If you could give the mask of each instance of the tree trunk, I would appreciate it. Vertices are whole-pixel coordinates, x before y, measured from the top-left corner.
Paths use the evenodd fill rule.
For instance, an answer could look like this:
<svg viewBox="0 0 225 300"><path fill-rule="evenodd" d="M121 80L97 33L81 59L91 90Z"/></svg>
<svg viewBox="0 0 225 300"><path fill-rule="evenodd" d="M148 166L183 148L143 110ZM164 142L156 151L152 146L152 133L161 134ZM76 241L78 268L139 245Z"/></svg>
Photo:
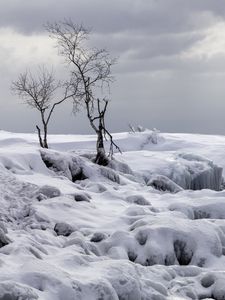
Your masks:
<svg viewBox="0 0 225 300"><path fill-rule="evenodd" d="M43 142L44 148L48 148L47 137L47 126L45 123L44 128L44 137Z"/></svg>
<svg viewBox="0 0 225 300"><path fill-rule="evenodd" d="M97 134L97 139L96 148L97 152L95 160L95 163L105 166L108 165L109 161L109 160L105 153L104 143L104 139L102 129L100 125Z"/></svg>
<svg viewBox="0 0 225 300"><path fill-rule="evenodd" d="M39 127L38 126L37 124L36 126L38 133L39 143L42 148L45 148L43 144L43 141L41 135L41 131Z"/></svg>

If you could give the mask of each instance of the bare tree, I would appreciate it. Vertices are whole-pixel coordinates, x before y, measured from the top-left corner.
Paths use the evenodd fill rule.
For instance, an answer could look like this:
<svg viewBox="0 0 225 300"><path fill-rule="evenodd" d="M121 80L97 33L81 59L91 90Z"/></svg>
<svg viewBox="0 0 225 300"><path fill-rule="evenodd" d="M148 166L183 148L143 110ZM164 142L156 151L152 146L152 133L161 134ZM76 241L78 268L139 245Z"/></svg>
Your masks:
<svg viewBox="0 0 225 300"><path fill-rule="evenodd" d="M78 90L74 98L85 106L88 119L91 126L97 135L96 149L97 153L95 160L96 163L104 165L108 164L108 159L106 155L104 144L104 138L109 137L110 144L109 156L113 156L113 148L115 147L120 151L119 147L113 142L113 138L105 126L105 116L108 105L108 101L104 96L101 101L98 96L101 93L109 93L109 86L113 79L111 72L111 66L115 63L115 59L111 59L108 52L104 49L99 49L88 46L88 39L91 32L82 25L76 25L70 20L66 20L63 22L59 22L51 24L47 24L46 28L52 38L56 39L59 53L70 66L70 75L71 81L77 84Z"/></svg>
<svg viewBox="0 0 225 300"><path fill-rule="evenodd" d="M41 67L35 75L28 71L20 74L17 80L12 82L12 91L25 101L26 104L30 107L38 110L40 114L42 124L43 134L42 133L40 127L36 124L40 146L44 148L48 148L48 143L47 139L48 131L48 126L53 113L56 107L68 99L75 96L77 90L77 86L73 82L62 83L55 78L53 71L48 71L45 67ZM55 100L56 94L61 92L62 96L57 100Z"/></svg>

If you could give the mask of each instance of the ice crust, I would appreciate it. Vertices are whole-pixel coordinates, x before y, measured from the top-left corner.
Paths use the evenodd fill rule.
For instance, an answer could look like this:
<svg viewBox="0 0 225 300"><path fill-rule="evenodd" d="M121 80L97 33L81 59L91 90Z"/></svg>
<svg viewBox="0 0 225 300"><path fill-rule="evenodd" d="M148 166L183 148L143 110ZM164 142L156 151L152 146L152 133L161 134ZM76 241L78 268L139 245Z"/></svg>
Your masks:
<svg viewBox="0 0 225 300"><path fill-rule="evenodd" d="M115 154L114 160L106 167L96 166L91 160L95 144L93 136L50 136L51 150L39 150L35 135L17 134L0 132L0 292L0 300L30 300L34 299L53 300L97 300L200 299L225 299L225 195L222 177L225 164L224 154L225 138L196 135L162 134L146 130L138 133L124 133L115 135L116 140L123 150L123 155Z"/></svg>

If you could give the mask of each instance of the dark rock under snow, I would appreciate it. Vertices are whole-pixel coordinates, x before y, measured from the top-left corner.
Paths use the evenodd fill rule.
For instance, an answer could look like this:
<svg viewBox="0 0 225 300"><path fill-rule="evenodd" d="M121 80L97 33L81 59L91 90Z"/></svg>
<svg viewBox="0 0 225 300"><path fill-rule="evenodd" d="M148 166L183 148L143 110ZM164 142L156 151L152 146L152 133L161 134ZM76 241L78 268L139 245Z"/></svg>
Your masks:
<svg viewBox="0 0 225 300"><path fill-rule="evenodd" d="M62 222L58 223L56 223L54 227L54 230L58 236L63 235L61 236L66 236L66 237L70 235L73 231L74 233L74 228L70 225L66 223Z"/></svg>
<svg viewBox="0 0 225 300"><path fill-rule="evenodd" d="M85 194L84 194L78 193L80 194L75 194L74 196L74 200L77 202L90 202L90 197L89 197Z"/></svg>
<svg viewBox="0 0 225 300"><path fill-rule="evenodd" d="M55 187L47 185L42 186L39 190L39 194L40 200L42 200L40 195L43 195L47 197L47 198L51 198L58 197L62 194L61 193L59 189Z"/></svg>

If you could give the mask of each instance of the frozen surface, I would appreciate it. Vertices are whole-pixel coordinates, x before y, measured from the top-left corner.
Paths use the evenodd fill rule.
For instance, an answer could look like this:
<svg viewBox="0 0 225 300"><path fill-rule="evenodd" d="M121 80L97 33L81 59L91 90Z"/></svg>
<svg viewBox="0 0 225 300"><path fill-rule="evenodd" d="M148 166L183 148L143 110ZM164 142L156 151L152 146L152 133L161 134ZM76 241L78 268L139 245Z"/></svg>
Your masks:
<svg viewBox="0 0 225 300"><path fill-rule="evenodd" d="M106 167L101 167L92 163L91 159L95 146L95 136L55 135L49 137L50 150L42 150L38 147L36 134L18 134L0 131L0 292L0 300L27 300L32 299L55 300L95 300L202 299L225 299L225 195L223 178L225 167L225 137L187 134L165 134L147 130L139 133L125 133L113 134L116 141L123 151L123 155L115 153L115 159Z"/></svg>

